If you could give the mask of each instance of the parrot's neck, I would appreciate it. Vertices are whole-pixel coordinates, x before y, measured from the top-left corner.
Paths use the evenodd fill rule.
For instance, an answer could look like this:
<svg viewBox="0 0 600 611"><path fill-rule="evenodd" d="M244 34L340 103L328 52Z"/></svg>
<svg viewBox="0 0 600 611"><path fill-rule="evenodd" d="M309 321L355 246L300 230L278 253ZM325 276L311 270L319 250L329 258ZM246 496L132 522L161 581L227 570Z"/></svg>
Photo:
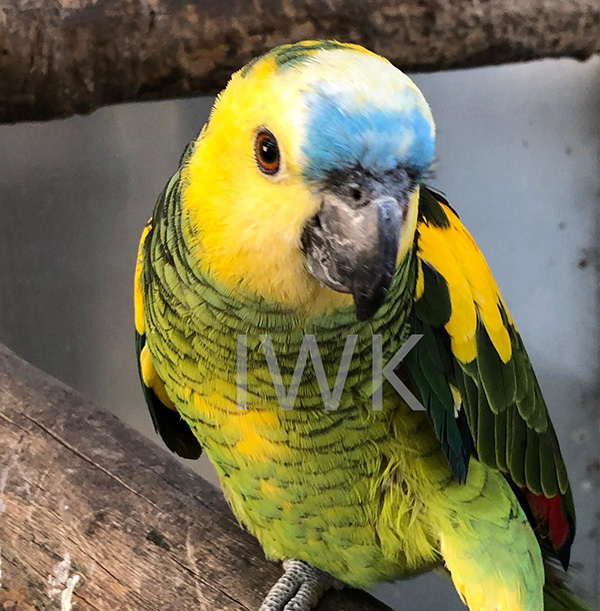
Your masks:
<svg viewBox="0 0 600 611"><path fill-rule="evenodd" d="M182 239L180 197L164 200L165 209L155 215L156 224L150 246L153 251L149 259L160 288L149 301L150 310L149 323L153 328L147 340L155 344L153 352L169 355L173 351L185 351L184 362L195 391L204 397L214 397L222 408L237 409L239 385L247 387L247 407L253 404L277 403L277 392L274 386L278 368L286 391L290 388L301 350L305 353L311 342L317 345L330 390L334 388L345 347L356 339L340 408L356 393L371 395L371 377L363 373L372 370L374 335L381 335L384 365L408 338L416 278L416 260L414 247L410 248L398 266L386 300L374 317L365 322L357 321L353 306L346 306L318 316L309 316L243 291L224 287L197 265L189 248ZM313 354L306 363L295 407L309 408L323 405ZM277 362L267 358L271 345Z"/></svg>

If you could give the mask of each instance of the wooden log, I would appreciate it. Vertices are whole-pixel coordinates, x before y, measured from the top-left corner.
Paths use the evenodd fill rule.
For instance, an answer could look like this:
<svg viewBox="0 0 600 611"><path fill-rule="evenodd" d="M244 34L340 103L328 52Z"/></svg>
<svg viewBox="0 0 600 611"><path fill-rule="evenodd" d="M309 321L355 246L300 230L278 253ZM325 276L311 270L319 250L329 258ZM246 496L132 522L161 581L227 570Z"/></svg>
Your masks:
<svg viewBox="0 0 600 611"><path fill-rule="evenodd" d="M266 561L256 541L239 527L218 490L108 412L90 405L76 392L28 364L0 345L0 542L1 572L0 609L15 611L236 611L255 611L273 583L281 574L281 567ZM350 590L328 593L318 608L322 611L391 611L364 592Z"/></svg>
<svg viewBox="0 0 600 611"><path fill-rule="evenodd" d="M181 96L214 94L224 86L230 74L251 59L278 44L306 39L330 38L359 43L389 58L406 71L427 71L505 63L549 57L573 57L584 60L600 50L600 5L597 0L338 0L7 0L0 2L0 122L47 119L89 112L105 104Z"/></svg>

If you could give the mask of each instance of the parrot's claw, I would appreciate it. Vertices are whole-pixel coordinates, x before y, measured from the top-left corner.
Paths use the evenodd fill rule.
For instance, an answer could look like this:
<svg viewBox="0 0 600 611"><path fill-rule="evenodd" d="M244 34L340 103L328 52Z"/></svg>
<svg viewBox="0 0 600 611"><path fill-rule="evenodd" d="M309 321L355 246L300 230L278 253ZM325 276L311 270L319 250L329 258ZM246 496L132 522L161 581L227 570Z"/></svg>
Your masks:
<svg viewBox="0 0 600 611"><path fill-rule="evenodd" d="M345 585L326 573L304 562L297 560L285 560L283 564L285 572L272 588L260 607L259 611L309 611L315 607L324 593L331 588L341 588Z"/></svg>

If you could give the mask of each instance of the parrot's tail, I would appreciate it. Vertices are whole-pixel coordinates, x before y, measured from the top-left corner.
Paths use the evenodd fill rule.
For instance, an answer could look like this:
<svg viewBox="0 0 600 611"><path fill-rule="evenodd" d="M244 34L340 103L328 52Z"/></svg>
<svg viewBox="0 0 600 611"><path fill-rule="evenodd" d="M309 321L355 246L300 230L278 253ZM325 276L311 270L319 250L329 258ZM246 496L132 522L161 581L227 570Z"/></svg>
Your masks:
<svg viewBox="0 0 600 611"><path fill-rule="evenodd" d="M546 560L545 566L546 572L546 583L544 589L544 611L594 611L592 606L580 599L571 592L566 582L565 577L560 571Z"/></svg>

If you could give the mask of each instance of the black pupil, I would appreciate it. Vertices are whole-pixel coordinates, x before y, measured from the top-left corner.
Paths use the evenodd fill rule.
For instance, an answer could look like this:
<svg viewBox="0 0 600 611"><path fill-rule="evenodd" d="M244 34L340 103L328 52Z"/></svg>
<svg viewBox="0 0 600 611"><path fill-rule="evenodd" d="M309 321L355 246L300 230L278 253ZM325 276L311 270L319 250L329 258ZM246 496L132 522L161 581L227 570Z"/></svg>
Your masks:
<svg viewBox="0 0 600 611"><path fill-rule="evenodd" d="M263 161L267 164L271 165L277 162L278 156L278 148L276 143L270 138L266 137L267 138L263 138L260 144L260 156Z"/></svg>

